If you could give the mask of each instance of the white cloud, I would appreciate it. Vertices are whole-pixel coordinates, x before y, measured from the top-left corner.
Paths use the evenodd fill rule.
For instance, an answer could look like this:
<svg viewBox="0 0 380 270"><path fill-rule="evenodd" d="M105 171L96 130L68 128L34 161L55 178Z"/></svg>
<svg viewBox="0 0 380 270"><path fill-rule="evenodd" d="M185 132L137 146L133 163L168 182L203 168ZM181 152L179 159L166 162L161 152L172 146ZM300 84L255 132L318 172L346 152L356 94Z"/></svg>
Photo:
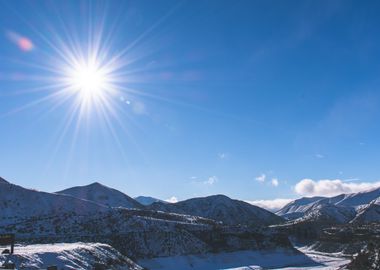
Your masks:
<svg viewBox="0 0 380 270"><path fill-rule="evenodd" d="M209 180L204 181L203 184L208 185L212 185L216 183L217 181L218 183L218 178L215 176L211 176L207 179Z"/></svg>
<svg viewBox="0 0 380 270"><path fill-rule="evenodd" d="M362 183L354 182L345 182L339 179L333 180L323 180L315 181L311 179L303 179L295 185L294 189L297 194L305 196L333 196L338 195L344 193L352 193L364 191L380 187L380 182L360 182Z"/></svg>
<svg viewBox="0 0 380 270"><path fill-rule="evenodd" d="M323 159L325 156L321 154L316 154L315 157L319 159Z"/></svg>
<svg viewBox="0 0 380 270"><path fill-rule="evenodd" d="M255 180L260 182L264 182L266 179L266 175L265 174L261 174L261 175L256 177Z"/></svg>
<svg viewBox="0 0 380 270"><path fill-rule="evenodd" d="M294 200L292 199L286 199L276 198L278 199L268 200L263 200L245 201L253 205L255 205L261 207L270 211L274 212L280 209L292 201Z"/></svg>
<svg viewBox="0 0 380 270"><path fill-rule="evenodd" d="M277 178L273 178L271 181L271 184L275 187L277 187L279 184L279 182Z"/></svg>
<svg viewBox="0 0 380 270"><path fill-rule="evenodd" d="M171 198L164 200L169 203L174 203L178 202L178 201L177 197L173 196Z"/></svg>

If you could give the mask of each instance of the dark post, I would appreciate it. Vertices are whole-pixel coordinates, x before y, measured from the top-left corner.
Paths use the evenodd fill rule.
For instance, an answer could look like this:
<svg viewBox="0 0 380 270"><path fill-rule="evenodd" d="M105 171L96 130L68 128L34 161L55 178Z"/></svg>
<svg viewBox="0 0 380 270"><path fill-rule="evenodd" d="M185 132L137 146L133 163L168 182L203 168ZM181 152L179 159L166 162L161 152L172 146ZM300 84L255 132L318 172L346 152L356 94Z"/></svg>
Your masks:
<svg viewBox="0 0 380 270"><path fill-rule="evenodd" d="M13 254L14 252L15 236L14 234L0 234L0 245L11 245L11 252L9 253Z"/></svg>

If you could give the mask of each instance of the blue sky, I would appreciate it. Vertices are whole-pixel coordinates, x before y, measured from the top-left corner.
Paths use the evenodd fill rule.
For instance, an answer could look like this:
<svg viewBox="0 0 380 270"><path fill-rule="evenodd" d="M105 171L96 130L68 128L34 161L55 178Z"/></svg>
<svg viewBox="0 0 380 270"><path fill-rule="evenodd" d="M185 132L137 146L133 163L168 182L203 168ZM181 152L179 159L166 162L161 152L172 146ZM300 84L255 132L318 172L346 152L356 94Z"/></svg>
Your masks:
<svg viewBox="0 0 380 270"><path fill-rule="evenodd" d="M0 45L0 174L14 183L47 191L55 191L71 186L98 181L121 190L132 196L149 195L165 199L174 196L180 199L219 193L246 200L260 200L278 198L293 198L303 195L332 195L319 180L338 180L343 191L356 191L379 183L380 92L378 88L380 67L379 3L372 1L161 1L111 1L107 2L65 1L2 1L0 9L1 40ZM85 59L91 45L97 37L101 48L107 52L104 60L118 54L119 67L115 72L120 80L108 100L106 121L96 104L82 117L71 109L78 97L47 98L63 88L57 84L65 75L62 62L77 49ZM298 185L302 179L312 179L312 187L308 189Z"/></svg>

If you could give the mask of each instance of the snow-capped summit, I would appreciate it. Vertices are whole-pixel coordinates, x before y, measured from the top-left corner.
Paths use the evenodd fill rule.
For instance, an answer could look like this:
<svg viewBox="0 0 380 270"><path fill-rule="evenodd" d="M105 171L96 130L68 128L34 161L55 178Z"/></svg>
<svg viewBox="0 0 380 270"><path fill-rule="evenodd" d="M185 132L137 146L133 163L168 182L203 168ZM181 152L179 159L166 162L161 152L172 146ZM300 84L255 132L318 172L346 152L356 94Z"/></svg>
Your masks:
<svg viewBox="0 0 380 270"><path fill-rule="evenodd" d="M277 224L283 222L282 218L268 211L257 206L252 205L243 201L232 199L224 195L215 195L207 197L194 198L170 204L158 203L153 203L150 207L151 209L182 214L186 214L195 216L199 216L220 221L227 225L236 225L240 224L245 225L264 225Z"/></svg>
<svg viewBox="0 0 380 270"><path fill-rule="evenodd" d="M141 204L147 206L152 204L156 202L166 203L165 202L165 201L152 197L148 196L137 196L139 197L134 197L134 201L135 200Z"/></svg>
<svg viewBox="0 0 380 270"><path fill-rule="evenodd" d="M69 188L55 193L62 194L66 194L78 198L91 201L110 207L140 208L143 208L143 206L132 198L125 194L117 190L103 185L97 182L88 185Z"/></svg>

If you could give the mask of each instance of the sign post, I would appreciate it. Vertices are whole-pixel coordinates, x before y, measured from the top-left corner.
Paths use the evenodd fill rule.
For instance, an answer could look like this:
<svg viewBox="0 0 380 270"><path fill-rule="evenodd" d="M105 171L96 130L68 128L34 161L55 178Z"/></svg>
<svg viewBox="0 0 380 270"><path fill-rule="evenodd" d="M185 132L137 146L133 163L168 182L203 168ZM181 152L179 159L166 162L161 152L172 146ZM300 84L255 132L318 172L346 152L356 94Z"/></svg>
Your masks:
<svg viewBox="0 0 380 270"><path fill-rule="evenodd" d="M13 254L14 252L15 236L14 234L0 234L0 245L11 245L11 248L10 253Z"/></svg>

